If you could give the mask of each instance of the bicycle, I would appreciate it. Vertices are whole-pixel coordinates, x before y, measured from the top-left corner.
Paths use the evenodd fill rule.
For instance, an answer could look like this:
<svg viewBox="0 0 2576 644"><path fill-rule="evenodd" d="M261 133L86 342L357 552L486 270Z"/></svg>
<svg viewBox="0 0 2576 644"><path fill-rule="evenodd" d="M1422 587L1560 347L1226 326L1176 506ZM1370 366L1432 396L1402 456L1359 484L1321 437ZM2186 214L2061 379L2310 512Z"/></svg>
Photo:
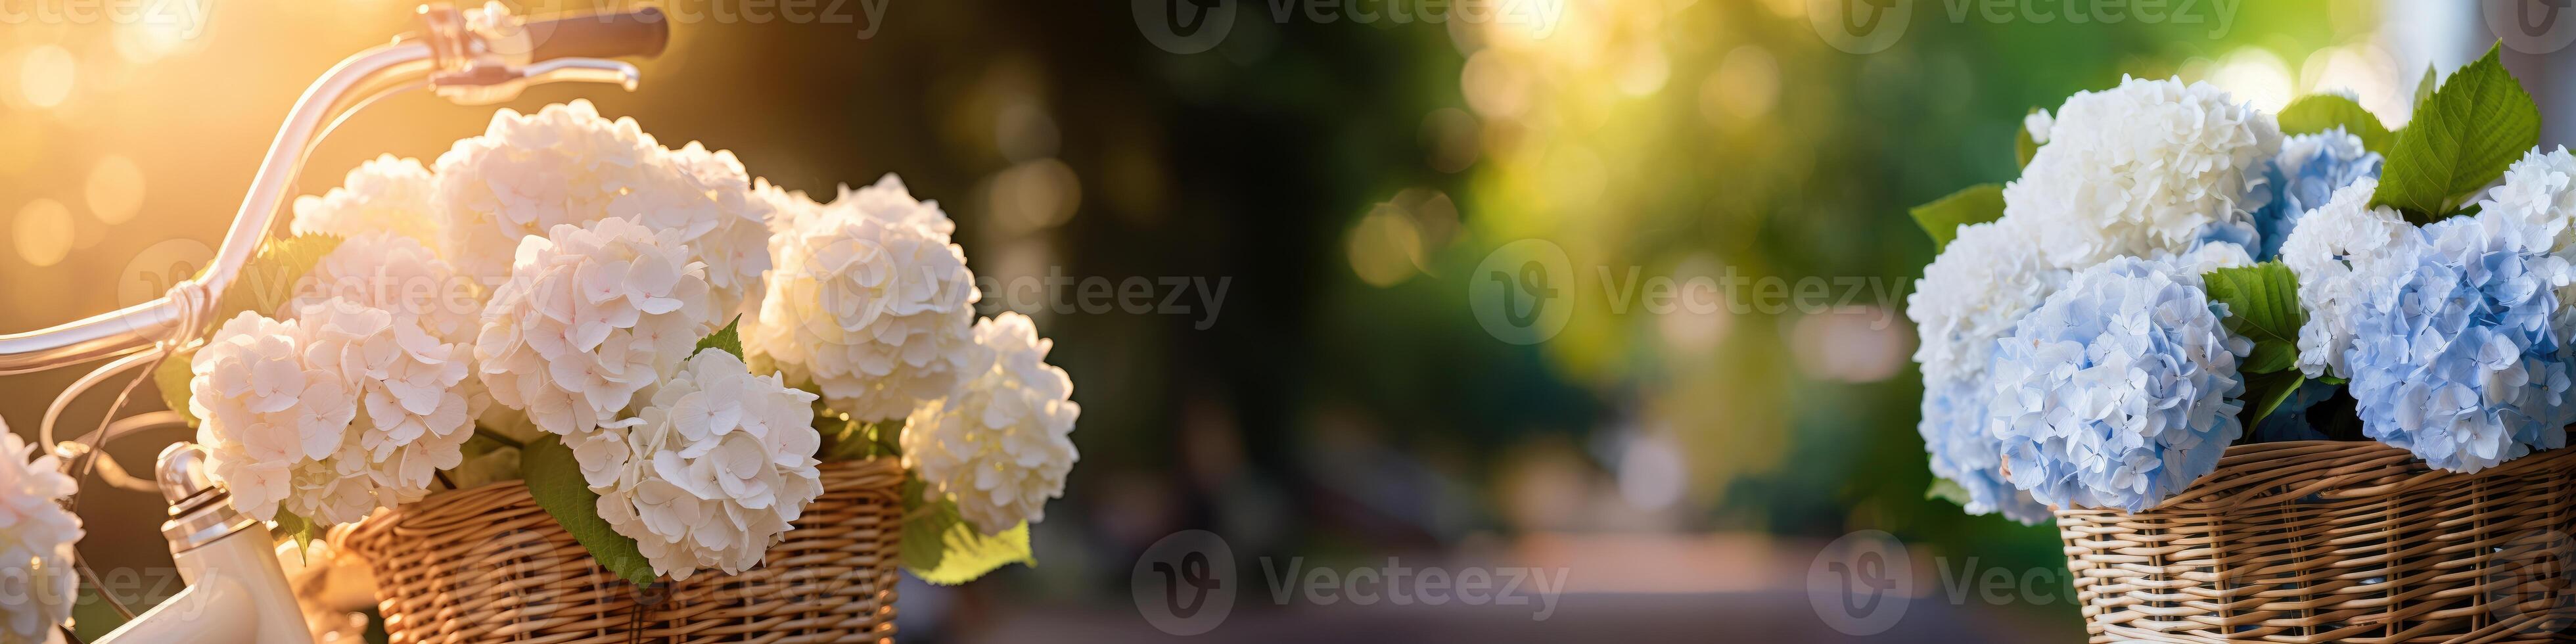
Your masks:
<svg viewBox="0 0 2576 644"><path fill-rule="evenodd" d="M158 488L170 505L163 531L186 589L138 616L110 598L108 602L130 621L96 642L311 642L311 637L263 524L232 509L225 488L207 473L205 449L189 442L174 443L160 453L153 481L136 481L100 452L97 446L137 431L179 423L177 413L159 412L118 419L117 412L143 376L128 381L96 429L68 441L55 441L55 428L71 401L98 386L198 342L212 308L237 281L261 244L274 232L293 185L316 144L352 115L389 96L425 90L460 105L482 105L511 100L527 87L555 83L614 83L631 92L640 80L635 66L612 58L657 56L668 43L668 20L655 8L527 20L495 8L467 11L442 3L419 8L419 29L345 58L318 78L294 104L268 149L214 259L200 275L180 282L159 299L37 331L0 335L0 375L27 373L109 360L58 394L39 427L40 442L62 459L64 470L77 476L93 471L121 487ZM66 641L81 641L64 628ZM84 564L80 573L97 583Z"/></svg>

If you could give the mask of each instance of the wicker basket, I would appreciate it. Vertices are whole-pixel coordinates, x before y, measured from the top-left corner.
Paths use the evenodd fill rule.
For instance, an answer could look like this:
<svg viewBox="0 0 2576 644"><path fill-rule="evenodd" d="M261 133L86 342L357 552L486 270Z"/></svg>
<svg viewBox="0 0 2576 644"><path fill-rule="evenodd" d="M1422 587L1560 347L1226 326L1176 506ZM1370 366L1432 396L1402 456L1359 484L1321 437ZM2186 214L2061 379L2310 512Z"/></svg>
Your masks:
<svg viewBox="0 0 2576 644"><path fill-rule="evenodd" d="M391 643L519 642L832 642L887 641L892 639L901 511L899 466L892 459L822 464L823 495L808 506L782 542L768 552L765 565L738 575L710 573L640 589L594 564L584 549L532 500L522 483L514 481L443 494L336 529L334 539L370 562Z"/></svg>
<svg viewBox="0 0 2576 644"><path fill-rule="evenodd" d="M2145 513L2070 508L2057 512L2058 525L2093 642L2570 642L2567 630L2576 618L2569 568L2576 560L2576 448L2541 452L2471 475L2432 471L2406 451L2376 442L2307 441L2241 445L2228 449L2216 472Z"/></svg>

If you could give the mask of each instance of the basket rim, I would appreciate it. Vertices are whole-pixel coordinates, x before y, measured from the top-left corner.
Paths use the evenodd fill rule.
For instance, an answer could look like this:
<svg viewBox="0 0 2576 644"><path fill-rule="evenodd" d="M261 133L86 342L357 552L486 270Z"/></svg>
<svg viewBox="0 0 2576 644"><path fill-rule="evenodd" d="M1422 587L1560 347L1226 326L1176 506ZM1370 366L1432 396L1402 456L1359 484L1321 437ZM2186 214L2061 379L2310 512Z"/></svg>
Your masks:
<svg viewBox="0 0 2576 644"><path fill-rule="evenodd" d="M408 515L439 510L455 504L481 501L503 503L534 502L532 494L526 490L525 478L514 478L468 488L440 490L413 502L377 509L359 521L335 526L326 531L328 540L340 547L365 553L364 545L375 540L367 538L396 526ZM888 456L863 459L821 462L817 466L823 478L861 478L873 475L894 475L900 478L904 470L899 458Z"/></svg>
<svg viewBox="0 0 2576 644"><path fill-rule="evenodd" d="M2180 512L2209 512L2299 498L2332 490L2341 490L2346 494L2391 494L2452 481L2454 476L2475 479L2516 475L2528 469L2554 467L2576 473L2576 441L2565 447L2535 450L2523 456L2471 474L2434 469L2409 450L2374 439L2357 440L2311 440L2246 443L2227 446L2214 470L2197 478L2156 505L2135 513L2119 508L2074 506L2051 507L2052 513L2063 516L2068 513L2098 514L2106 512L2123 515ZM2246 478L2262 481L2265 473L2287 462L2331 460L2356 470L2365 465L2403 465L2413 473L2396 481L2357 486L2365 477L2357 475L2331 475L2269 485L2247 485ZM2569 426L2570 434L2576 434L2576 425ZM2291 478L2283 474L2272 478Z"/></svg>

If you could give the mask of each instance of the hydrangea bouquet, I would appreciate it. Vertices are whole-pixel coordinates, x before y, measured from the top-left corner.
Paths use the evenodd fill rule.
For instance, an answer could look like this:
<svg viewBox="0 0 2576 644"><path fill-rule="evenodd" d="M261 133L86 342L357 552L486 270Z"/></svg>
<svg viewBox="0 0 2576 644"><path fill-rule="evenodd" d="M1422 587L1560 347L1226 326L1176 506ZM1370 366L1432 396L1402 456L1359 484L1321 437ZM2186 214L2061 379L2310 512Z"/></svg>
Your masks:
<svg viewBox="0 0 2576 644"><path fill-rule="evenodd" d="M2054 506L2144 511L2215 470L2222 451L2243 441L2374 440L2409 451L2431 468L2467 474L2565 443L2576 405L2569 392L2576 278L2576 155L2537 149L2540 111L2493 52L2439 81L2428 73L2409 124L2393 131L2347 96L2303 97L2276 115L2257 110L2206 84L2130 78L2112 89L2076 93L2056 109L2031 112L2017 145L2023 176L2006 184L1975 186L1912 211L1941 250L1908 300L1925 388L1920 427L1937 480L1932 495L2030 524L2047 520Z"/></svg>
<svg viewBox="0 0 2576 644"><path fill-rule="evenodd" d="M204 344L164 362L156 376L171 408L189 415L237 509L300 538L447 490L524 477L532 497L613 573L638 582L754 568L824 490L817 466L830 461L899 457L908 475L902 557L918 577L955 584L1028 557L1027 527L1060 492L1077 454L1069 436L1079 412L1066 373L1044 362L1052 344L1021 314L976 319L979 294L950 220L934 202L916 200L893 175L823 203L752 178L732 153L661 145L630 119L607 120L585 101L523 114L502 110L482 135L460 141L431 164L385 156L351 171L342 187L295 202L290 236L266 244L239 284L225 292Z"/></svg>

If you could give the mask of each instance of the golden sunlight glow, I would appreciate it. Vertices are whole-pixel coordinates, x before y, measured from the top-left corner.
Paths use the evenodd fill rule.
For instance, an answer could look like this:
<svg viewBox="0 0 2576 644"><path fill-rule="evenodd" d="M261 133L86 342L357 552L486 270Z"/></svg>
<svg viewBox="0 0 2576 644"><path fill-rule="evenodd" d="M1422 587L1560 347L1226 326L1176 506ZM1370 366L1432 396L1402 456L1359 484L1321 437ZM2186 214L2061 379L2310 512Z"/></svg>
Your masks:
<svg viewBox="0 0 2576 644"><path fill-rule="evenodd" d="M1661 90L1665 85L1670 74L1670 61L1662 47L1650 40L1639 40L1624 48L1621 61L1614 73L1614 83L1622 92L1634 96L1648 96Z"/></svg>
<svg viewBox="0 0 2576 644"><path fill-rule="evenodd" d="M1777 61L1769 50L1759 45L1743 45L1727 53L1717 70L1703 83L1701 96L1703 115L1713 123L1723 125L1759 119L1769 114L1777 101L1780 91L1780 73Z"/></svg>
<svg viewBox="0 0 2576 644"><path fill-rule="evenodd" d="M183 23L176 21L156 21L144 20L118 25L112 38L114 47L120 56L135 64L149 63L189 47L198 40L189 37L189 31Z"/></svg>
<svg viewBox="0 0 2576 644"><path fill-rule="evenodd" d="M20 258L32 265L39 267L51 266L62 261L71 250L75 235L75 225L70 210L60 202L48 199L39 199L21 208L15 217L11 228L13 244Z"/></svg>
<svg viewBox="0 0 2576 644"><path fill-rule="evenodd" d="M2278 56L2261 47L2244 47L2231 52L2219 60L2209 79L2212 84L2227 91L2236 98L2250 103L2257 108L2269 112L2277 112L2288 104L2296 92L2295 81L2286 63Z"/></svg>
<svg viewBox="0 0 2576 644"><path fill-rule="evenodd" d="M22 57L19 80L22 96L31 104L38 107L55 107L69 97L76 75L75 62L70 52L57 45L41 45L28 50Z"/></svg>
<svg viewBox="0 0 2576 644"><path fill-rule="evenodd" d="M89 173L84 192L91 214L104 224L114 225L130 220L140 212L144 194L144 179L141 169L132 160L122 156L110 155L99 160Z"/></svg>

